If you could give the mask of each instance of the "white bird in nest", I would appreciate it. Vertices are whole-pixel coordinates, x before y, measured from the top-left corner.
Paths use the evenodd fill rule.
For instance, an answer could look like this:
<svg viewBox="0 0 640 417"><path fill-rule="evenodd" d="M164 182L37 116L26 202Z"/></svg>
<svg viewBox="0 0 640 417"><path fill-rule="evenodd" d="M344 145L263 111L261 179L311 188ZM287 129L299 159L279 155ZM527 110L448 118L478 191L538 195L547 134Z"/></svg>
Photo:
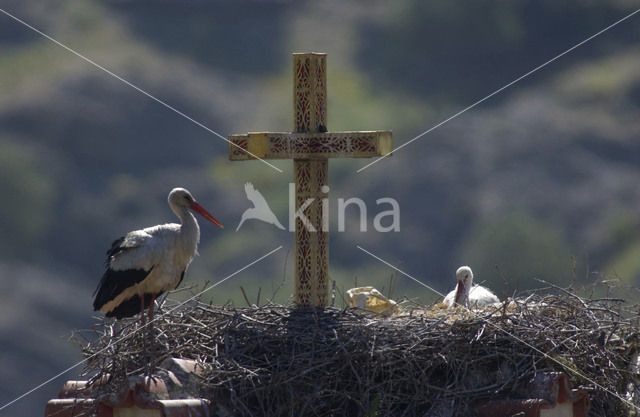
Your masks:
<svg viewBox="0 0 640 417"><path fill-rule="evenodd" d="M473 279L473 273L470 267L466 266L462 266L456 270L457 288L447 294L443 301L449 308L457 304L467 308L472 307L491 305L496 303L500 303L499 299L492 291L485 287L478 285L472 285Z"/></svg>
<svg viewBox="0 0 640 417"><path fill-rule="evenodd" d="M168 197L168 202L171 209L180 220L182 224L164 224L133 231L114 241L107 252L106 269L96 289L93 305L95 311L99 310L108 317L124 318L140 313L144 322L144 309L148 307L151 322L155 298L164 292L175 289L183 279L186 270L196 254L200 236L198 223L189 210L196 212L211 222L222 228L223 226L196 201L189 191L183 188L173 188Z"/></svg>

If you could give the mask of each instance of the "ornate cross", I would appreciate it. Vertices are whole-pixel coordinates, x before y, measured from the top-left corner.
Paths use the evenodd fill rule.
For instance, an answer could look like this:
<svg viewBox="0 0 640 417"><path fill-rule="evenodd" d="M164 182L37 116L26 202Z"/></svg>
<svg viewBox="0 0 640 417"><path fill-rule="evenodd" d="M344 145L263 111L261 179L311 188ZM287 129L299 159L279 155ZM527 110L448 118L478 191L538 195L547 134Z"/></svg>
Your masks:
<svg viewBox="0 0 640 417"><path fill-rule="evenodd" d="M326 53L293 53L293 83L294 132L261 132L230 136L229 156L231 161L255 159L252 155L265 159L294 159L295 207L296 211L295 226L295 274L295 299L298 307L303 308L312 306L325 307L328 301L328 266L329 262L328 213L324 213L322 200L328 198L328 158L362 158L382 156L392 152L391 131L381 131L327 132Z"/></svg>

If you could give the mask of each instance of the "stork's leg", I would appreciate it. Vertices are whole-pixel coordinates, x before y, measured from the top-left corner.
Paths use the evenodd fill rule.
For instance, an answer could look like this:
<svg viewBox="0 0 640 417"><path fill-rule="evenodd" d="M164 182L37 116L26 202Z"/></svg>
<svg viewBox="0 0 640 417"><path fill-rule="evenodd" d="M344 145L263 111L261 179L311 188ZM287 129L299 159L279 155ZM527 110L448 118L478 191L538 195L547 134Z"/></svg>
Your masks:
<svg viewBox="0 0 640 417"><path fill-rule="evenodd" d="M139 295L141 302L140 308L141 322L141 329L144 329L145 334L142 337L142 342L143 346L142 351L145 358L146 366L147 368L146 375L150 375L150 364L149 366L150 359L147 344L147 339L149 336L149 329L146 329L145 316L144 293Z"/></svg>
<svg viewBox="0 0 640 417"><path fill-rule="evenodd" d="M146 370L144 375L148 378L151 374L151 358L150 356L148 338L151 337L150 330L151 322L149 322L147 327L146 319L145 298L145 293L137 295L140 297L140 304L141 326L144 330L144 334L142 337L142 354L144 355L146 364L145 366ZM148 382L148 387L150 386L150 382Z"/></svg>
<svg viewBox="0 0 640 417"><path fill-rule="evenodd" d="M148 307L148 318L149 322L148 337L151 338L154 330L153 327L153 311L155 304L156 294L151 294L151 301ZM147 388L150 389L151 382L153 381L153 373L155 366L151 359L151 352L146 350L148 354L147 363L147 370L146 374L147 378ZM149 343L149 346L153 347L153 343Z"/></svg>
<svg viewBox="0 0 640 417"><path fill-rule="evenodd" d="M145 324L145 314L144 299L144 295L142 295L141 297L140 295L141 303L141 307L140 311L141 317L141 325L144 326Z"/></svg>
<svg viewBox="0 0 640 417"><path fill-rule="evenodd" d="M149 316L149 320L150 322L153 321L153 309L155 304L156 294L152 294L151 302L148 308L149 308L148 314Z"/></svg>

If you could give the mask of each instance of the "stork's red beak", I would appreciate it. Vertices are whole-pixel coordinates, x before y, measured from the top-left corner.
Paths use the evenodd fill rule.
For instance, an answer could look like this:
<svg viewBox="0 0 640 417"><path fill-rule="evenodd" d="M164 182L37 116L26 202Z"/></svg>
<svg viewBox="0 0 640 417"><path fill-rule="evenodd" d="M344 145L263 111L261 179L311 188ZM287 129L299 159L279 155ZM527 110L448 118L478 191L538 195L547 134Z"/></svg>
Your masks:
<svg viewBox="0 0 640 417"><path fill-rule="evenodd" d="M464 305L465 303L464 302L465 286L463 281L458 281L456 291L455 297L454 301L460 305Z"/></svg>
<svg viewBox="0 0 640 417"><path fill-rule="evenodd" d="M221 228L225 227L205 209L197 202L194 201L191 205L190 207L191 209L199 214L206 219L215 224Z"/></svg>

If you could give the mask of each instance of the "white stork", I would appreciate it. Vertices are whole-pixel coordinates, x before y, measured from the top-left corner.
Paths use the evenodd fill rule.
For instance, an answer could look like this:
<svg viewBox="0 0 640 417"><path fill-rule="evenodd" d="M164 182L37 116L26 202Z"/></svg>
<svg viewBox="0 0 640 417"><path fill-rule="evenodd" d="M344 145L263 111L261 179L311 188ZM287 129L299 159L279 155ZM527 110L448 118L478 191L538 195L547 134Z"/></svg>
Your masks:
<svg viewBox="0 0 640 417"><path fill-rule="evenodd" d="M170 223L133 231L114 241L107 252L106 269L94 293L95 297L93 304L94 310L99 310L107 316L119 319L140 313L144 321L144 308L149 307L149 320L152 321L154 302L156 297L175 288L181 283L185 272L196 253L199 240L199 225L189 209L222 228L222 224L204 209L194 198L189 191L183 188L175 188L169 193L168 200L169 206L180 220L181 224Z"/></svg>
<svg viewBox="0 0 640 417"><path fill-rule="evenodd" d="M500 302L499 298L489 289L479 285L472 285L473 279L473 274L471 268L467 266L462 266L456 270L457 287L447 295L442 302L449 307L458 304L467 308L472 307L491 305Z"/></svg>

